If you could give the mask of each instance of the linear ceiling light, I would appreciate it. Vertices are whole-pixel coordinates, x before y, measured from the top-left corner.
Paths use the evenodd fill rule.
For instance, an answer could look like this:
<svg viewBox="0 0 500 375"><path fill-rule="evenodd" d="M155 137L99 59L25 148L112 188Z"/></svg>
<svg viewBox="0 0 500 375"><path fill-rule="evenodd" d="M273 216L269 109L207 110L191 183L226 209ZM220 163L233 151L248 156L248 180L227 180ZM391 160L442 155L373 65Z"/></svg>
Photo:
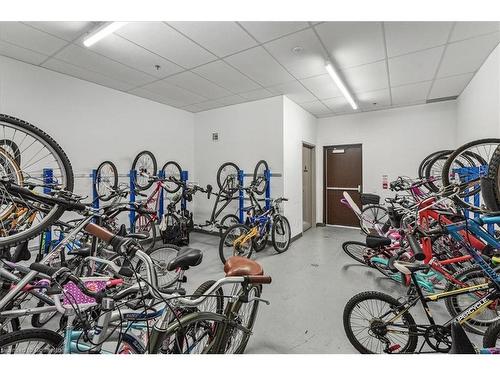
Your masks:
<svg viewBox="0 0 500 375"><path fill-rule="evenodd" d="M84 41L83 44L87 47L91 46L100 40L111 34L119 29L124 26L128 22L109 22L105 24L105 25L89 35Z"/></svg>
<svg viewBox="0 0 500 375"><path fill-rule="evenodd" d="M329 74L345 98L349 103L354 110L358 110L358 106L354 100L352 96L338 75L333 66L330 62L327 62L325 66L326 69Z"/></svg>

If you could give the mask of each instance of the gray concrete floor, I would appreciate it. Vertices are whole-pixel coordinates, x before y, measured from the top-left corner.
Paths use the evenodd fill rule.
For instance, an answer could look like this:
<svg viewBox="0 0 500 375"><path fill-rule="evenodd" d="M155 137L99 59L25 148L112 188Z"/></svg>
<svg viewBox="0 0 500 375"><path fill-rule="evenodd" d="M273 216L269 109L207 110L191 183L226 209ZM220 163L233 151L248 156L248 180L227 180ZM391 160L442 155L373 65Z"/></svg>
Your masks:
<svg viewBox="0 0 500 375"><path fill-rule="evenodd" d="M264 287L262 298L269 300L272 304L268 305L261 303L253 334L248 344L246 353L296 354L357 353L348 341L344 332L342 318L344 306L351 297L360 292L374 290L387 293L397 298L405 295L405 288L382 276L378 271L358 264L344 253L341 247L342 243L349 240L363 240L364 236L357 230L344 228L318 227L305 232L303 237L292 243L288 251L280 255L270 246L256 254L254 259L262 264L266 274L272 275L273 283ZM197 286L209 279L216 280L223 277L223 267L218 255L219 236L192 233L190 247L201 249L204 254L203 263L185 273L188 279L185 289L188 293L194 291ZM445 323L449 318L443 303L432 304L431 308L438 323ZM418 324L426 322L421 306L416 306L411 312ZM480 345L482 339L478 336L469 335L476 345ZM29 318L22 325L29 328Z"/></svg>
<svg viewBox="0 0 500 375"><path fill-rule="evenodd" d="M255 259L262 264L266 274L272 275L273 283L264 287L262 297L272 302L269 306L261 304L253 335L248 344L246 353L290 353L294 354L311 353L358 353L348 341L343 328L342 317L344 306L351 297L360 292L374 290L387 293L397 298L405 295L405 288L384 277L377 271L358 264L344 253L341 247L342 243L349 240L364 240L358 230L328 227L319 227L305 232L303 237L294 242L286 253L277 254L271 246L256 255ZM190 247L198 248L204 252L203 264L187 272L188 279L187 290L193 290L199 284L208 279L216 279L223 277L222 266L218 254L218 237L197 233L192 235ZM432 304L431 308L438 323L443 323L449 319L443 303ZM417 322L426 322L421 306L417 306L411 311ZM477 336L471 338L479 345L481 339Z"/></svg>

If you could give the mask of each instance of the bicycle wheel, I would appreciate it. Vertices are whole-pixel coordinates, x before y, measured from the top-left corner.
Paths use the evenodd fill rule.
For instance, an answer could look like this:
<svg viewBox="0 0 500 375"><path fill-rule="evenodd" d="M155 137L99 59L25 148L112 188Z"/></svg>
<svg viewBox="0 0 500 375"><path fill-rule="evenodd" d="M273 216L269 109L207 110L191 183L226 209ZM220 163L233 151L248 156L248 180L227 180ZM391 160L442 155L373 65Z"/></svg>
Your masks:
<svg viewBox="0 0 500 375"><path fill-rule="evenodd" d="M291 237L291 231L289 222L287 218L281 215L275 215L272 225L271 230L271 236L274 249L279 253L287 251L290 245Z"/></svg>
<svg viewBox="0 0 500 375"><path fill-rule="evenodd" d="M364 233L369 234L373 231L378 233L380 230L389 219L388 212L386 208L380 205L367 205L362 208L360 220L361 222L361 228Z"/></svg>
<svg viewBox="0 0 500 375"><path fill-rule="evenodd" d="M210 312L196 311L174 320L168 327L166 331L162 336L163 339L158 347L151 348L151 353L172 354L195 354L218 353L217 340L219 330L223 328L230 323L225 315Z"/></svg>
<svg viewBox="0 0 500 375"><path fill-rule="evenodd" d="M111 193L112 193L117 189L118 183L118 174L116 166L110 161L104 161L98 166L96 174L96 178L94 182L94 188L97 193L100 200L103 201L109 201L112 197Z"/></svg>
<svg viewBox="0 0 500 375"><path fill-rule="evenodd" d="M239 190L240 186L238 177L239 167L235 164L231 162L226 162L219 167L217 174L217 183L220 191L228 195L232 195Z"/></svg>
<svg viewBox="0 0 500 375"><path fill-rule="evenodd" d="M356 241L347 241L342 244L342 248L345 253L350 257L360 263L367 265L366 258L367 254L369 253L371 249L367 247L365 243Z"/></svg>
<svg viewBox="0 0 500 375"><path fill-rule="evenodd" d="M174 161L168 161L162 168L164 175L167 180L164 182L165 190L170 193L174 193L179 190L181 186L173 182L168 180L169 177L173 177L177 180L181 181L181 173L182 169L178 163Z"/></svg>
<svg viewBox="0 0 500 375"><path fill-rule="evenodd" d="M224 216L220 222L219 229L220 236L222 236L227 229L231 226L239 223L239 217L233 214L228 214Z"/></svg>
<svg viewBox="0 0 500 375"><path fill-rule="evenodd" d="M495 151L500 144L500 139L496 138L488 138L467 143L455 150L448 158L443 166L442 175L442 180L443 186L447 186L451 184L460 184L469 183L466 187L462 188L458 196L453 199L460 205L468 207L472 209L476 208L481 209L472 202L470 197L481 190L480 179L488 174L488 165Z"/></svg>
<svg viewBox="0 0 500 375"><path fill-rule="evenodd" d="M262 235L260 234L253 239L253 247L255 251L255 252L259 252L265 249L268 243L269 236L270 234L271 225L268 221L266 224L266 229L265 227L264 232Z"/></svg>
<svg viewBox="0 0 500 375"><path fill-rule="evenodd" d="M495 348L500 347L500 320L499 322L498 320L494 322L489 326L484 334L483 341L483 347L486 348Z"/></svg>
<svg viewBox="0 0 500 375"><path fill-rule="evenodd" d="M181 235L181 223L179 218L176 214L172 213L168 213L164 215L164 216L160 224L160 228L161 236L165 244L166 243L177 243Z"/></svg>
<svg viewBox="0 0 500 375"><path fill-rule="evenodd" d="M60 353L63 342L63 337L53 331L45 329L26 329L15 332L13 332L0 336L0 354L56 354Z"/></svg>
<svg viewBox="0 0 500 375"><path fill-rule="evenodd" d="M492 211L500 211L500 191L499 187L500 183L500 144L496 149L492 156L488 166L488 172L486 176L481 180L481 189L483 200L487 208Z"/></svg>
<svg viewBox="0 0 500 375"><path fill-rule="evenodd" d="M242 354L246 347L256 320L258 310L259 302L256 298L260 298L262 286L253 285L247 292L249 302L244 303L239 300L234 304L231 310L231 318L239 323L239 327L235 328L229 326L225 327L222 343L224 343L220 348L220 354ZM241 325L244 329L240 329Z"/></svg>
<svg viewBox="0 0 500 375"><path fill-rule="evenodd" d="M257 195L261 195L265 193L269 181L265 179L265 171L269 171L268 163L264 160L260 160L256 165L254 169L253 178L253 183L256 184L255 187L255 192Z"/></svg>
<svg viewBox="0 0 500 375"><path fill-rule="evenodd" d="M425 169L430 160L440 153L447 150L442 150L438 151L437 151L430 154L423 159L418 168L418 177L421 179L425 178Z"/></svg>
<svg viewBox="0 0 500 375"><path fill-rule="evenodd" d="M29 240L35 237L47 228L62 215L65 209L59 205L42 200L45 189L73 191L74 179L71 164L67 156L60 146L47 134L31 124L19 119L0 113L0 135L4 141L0 146L0 248L11 247ZM17 222L12 220L19 210L27 209L33 214L28 221ZM13 151L13 143L15 143L18 151ZM27 185L31 189L23 189ZM21 160L21 164L16 163Z"/></svg>
<svg viewBox="0 0 500 375"><path fill-rule="evenodd" d="M461 323L466 330L470 332L482 335L486 333L487 327L500 319L500 312L494 303L494 307L488 308ZM481 297L474 293L469 293L450 297L445 299L445 304L446 308L452 317L459 315L470 307L473 303L478 301ZM479 285L490 282L484 274L481 268L477 265L473 265L455 273L453 277L469 286ZM445 292L461 289L462 287L454 284L450 284L446 287ZM482 296L486 292L480 292Z"/></svg>
<svg viewBox="0 0 500 375"><path fill-rule="evenodd" d="M7 139L1 139L0 142L0 146L9 153L11 157L15 160L16 164L20 166L21 164L21 154L19 148L16 143L11 140Z"/></svg>
<svg viewBox="0 0 500 375"><path fill-rule="evenodd" d="M248 238L248 235L251 229L247 226L243 224L237 224L228 228L221 238L219 245L219 255L222 262L224 265L228 257L233 256L241 256L249 258L251 257L253 250L253 243L252 238Z"/></svg>
<svg viewBox="0 0 500 375"><path fill-rule="evenodd" d="M381 353L386 353L388 348L391 353L413 353L417 346L418 338L414 319L408 310L401 314L402 310L399 306L401 305L397 300L390 296L380 292L368 291L356 295L348 301L344 309L343 318L344 329L351 344L362 354ZM397 317L394 321L389 323L389 321Z"/></svg>
<svg viewBox="0 0 500 375"><path fill-rule="evenodd" d="M452 154L453 150L445 150L434 155L434 157L429 160L425 167L424 172L424 178L429 181L424 184L428 189L434 192L438 192L442 187L442 180L441 182L443 168L448 158Z"/></svg>
<svg viewBox="0 0 500 375"><path fill-rule="evenodd" d="M157 239L156 230L156 224L154 219L150 215L144 214L136 215L133 224L135 233L147 233L149 237L146 239L139 241L145 251L147 252L154 248Z"/></svg>
<svg viewBox="0 0 500 375"><path fill-rule="evenodd" d="M135 158L132 165L131 169L136 171L136 176L134 182L135 187L140 191L149 189L152 185L154 181L150 181L150 178L156 176L157 170L157 162L155 157L153 153L149 151L141 151Z"/></svg>
<svg viewBox="0 0 500 375"><path fill-rule="evenodd" d="M175 271L168 271L167 268L168 264L178 255L180 248L177 246L169 244L170 245L164 245L158 248L150 250L146 253L151 257L157 276L158 286L164 288L169 287L175 283L179 277L179 273ZM146 267L142 262L138 262L137 269L144 278L147 276Z"/></svg>
<svg viewBox="0 0 500 375"><path fill-rule="evenodd" d="M219 287L199 305L196 307L198 311L211 312L221 314L224 312L224 293L223 288ZM193 301L194 300L205 294L216 282L215 280L208 280L201 284L193 293L190 297Z"/></svg>

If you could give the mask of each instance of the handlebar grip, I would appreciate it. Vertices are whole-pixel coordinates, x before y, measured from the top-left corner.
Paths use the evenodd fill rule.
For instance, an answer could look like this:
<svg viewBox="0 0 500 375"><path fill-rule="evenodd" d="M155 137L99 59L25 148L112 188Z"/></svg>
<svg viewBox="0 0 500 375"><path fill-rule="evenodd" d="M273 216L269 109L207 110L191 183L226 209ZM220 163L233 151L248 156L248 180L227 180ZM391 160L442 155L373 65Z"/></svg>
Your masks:
<svg viewBox="0 0 500 375"><path fill-rule="evenodd" d="M409 234L407 237L409 245L412 250L413 251L415 260L419 261L423 261L425 258L425 254L424 254L419 242L418 241L413 235Z"/></svg>
<svg viewBox="0 0 500 375"><path fill-rule="evenodd" d="M257 275L253 276L246 276L245 278L248 283L253 284L269 284L273 281L272 280L271 276L260 275Z"/></svg>
<svg viewBox="0 0 500 375"><path fill-rule="evenodd" d="M85 226L84 230L96 237L106 242L106 243L110 243L113 238L115 235L104 228L97 225L93 223L90 223Z"/></svg>
<svg viewBox="0 0 500 375"><path fill-rule="evenodd" d="M54 275L60 268L51 267L47 265L39 263L33 263L28 267L32 270L50 276Z"/></svg>

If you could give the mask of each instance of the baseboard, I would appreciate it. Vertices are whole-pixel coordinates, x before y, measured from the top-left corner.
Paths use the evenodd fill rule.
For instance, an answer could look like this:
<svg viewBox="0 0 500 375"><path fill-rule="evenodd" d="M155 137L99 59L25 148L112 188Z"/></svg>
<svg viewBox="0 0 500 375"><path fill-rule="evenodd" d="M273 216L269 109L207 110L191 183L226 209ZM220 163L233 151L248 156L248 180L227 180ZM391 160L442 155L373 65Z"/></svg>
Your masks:
<svg viewBox="0 0 500 375"><path fill-rule="evenodd" d="M316 227L324 227L327 225L325 223L319 222L317 224L316 222Z"/></svg>
<svg viewBox="0 0 500 375"><path fill-rule="evenodd" d="M220 233L215 231L211 231L199 228L194 228L190 231L193 232L205 234L212 235L212 236L216 236L220 237Z"/></svg>
<svg viewBox="0 0 500 375"><path fill-rule="evenodd" d="M297 240L303 236L303 233L300 233L291 238L290 243L292 243Z"/></svg>

